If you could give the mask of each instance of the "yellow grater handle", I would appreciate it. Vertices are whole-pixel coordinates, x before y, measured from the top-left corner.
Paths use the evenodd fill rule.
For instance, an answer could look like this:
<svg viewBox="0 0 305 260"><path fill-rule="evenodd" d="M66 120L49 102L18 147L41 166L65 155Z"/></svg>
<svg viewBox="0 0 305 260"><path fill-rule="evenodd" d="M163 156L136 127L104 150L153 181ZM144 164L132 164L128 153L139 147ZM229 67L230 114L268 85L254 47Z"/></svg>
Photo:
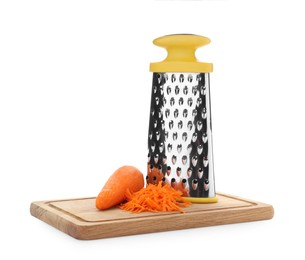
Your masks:
<svg viewBox="0 0 305 260"><path fill-rule="evenodd" d="M198 61L195 55L196 50L200 47L206 45L210 43L210 39L202 36L190 34L176 34L174 35L169 35L158 38L153 41L154 44L158 46L166 49L168 54L164 61L150 64L150 71L155 72L213 72L213 63L205 63Z"/></svg>

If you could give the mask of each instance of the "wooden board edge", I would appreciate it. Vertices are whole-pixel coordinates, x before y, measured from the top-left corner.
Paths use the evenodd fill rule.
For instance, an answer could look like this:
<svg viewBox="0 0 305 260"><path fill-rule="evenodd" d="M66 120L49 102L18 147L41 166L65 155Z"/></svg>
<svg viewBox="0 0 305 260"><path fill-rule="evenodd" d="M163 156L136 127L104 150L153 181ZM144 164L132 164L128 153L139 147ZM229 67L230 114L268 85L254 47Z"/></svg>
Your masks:
<svg viewBox="0 0 305 260"><path fill-rule="evenodd" d="M77 239L80 233L81 235L83 223L65 213L61 212L50 207L49 208L48 202L32 202L30 206L30 214L34 217L69 235Z"/></svg>
<svg viewBox="0 0 305 260"><path fill-rule="evenodd" d="M234 209L226 209L218 211L215 218L215 214L207 212L194 212L188 213L188 220L182 215L184 214L165 215L154 221L148 218L138 219L131 219L123 221L118 225L118 222L107 222L95 225L96 226L83 226L80 230L80 232L77 236L78 239L84 240L88 240L106 238L122 236L143 234L150 233L178 230L213 226L231 224L259 221L272 219L274 212L272 206L261 205L257 207L241 208L237 211ZM159 222L159 226L155 224Z"/></svg>
<svg viewBox="0 0 305 260"><path fill-rule="evenodd" d="M133 219L104 222L96 225L84 225L79 227L78 232L73 236L76 238L82 240L88 240L106 238L122 236L142 234L178 230L211 226L240 223L265 220L271 219L273 216L273 207L271 206L262 205L255 207L241 208L237 211L234 209L228 209L218 210L216 217L214 212L194 212L188 213L188 217L186 220L184 214L166 215L158 217L147 217L140 219Z"/></svg>

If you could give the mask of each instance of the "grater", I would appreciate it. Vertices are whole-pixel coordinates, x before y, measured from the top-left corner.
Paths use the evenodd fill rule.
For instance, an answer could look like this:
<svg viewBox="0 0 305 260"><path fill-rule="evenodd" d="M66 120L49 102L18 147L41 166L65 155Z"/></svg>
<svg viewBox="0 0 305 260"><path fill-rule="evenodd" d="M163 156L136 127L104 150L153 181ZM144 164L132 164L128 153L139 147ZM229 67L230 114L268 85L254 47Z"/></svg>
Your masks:
<svg viewBox="0 0 305 260"><path fill-rule="evenodd" d="M176 34L161 37L154 40L154 44L167 50L168 54L164 61L150 64L150 70L153 74L150 115L148 137L148 160L146 182L156 184L161 181L182 192L183 196L192 202L203 203L217 202L215 189L213 155L210 92L210 74L213 70L213 64L200 62L195 57L196 49L209 43L209 39L202 36L190 34Z"/></svg>

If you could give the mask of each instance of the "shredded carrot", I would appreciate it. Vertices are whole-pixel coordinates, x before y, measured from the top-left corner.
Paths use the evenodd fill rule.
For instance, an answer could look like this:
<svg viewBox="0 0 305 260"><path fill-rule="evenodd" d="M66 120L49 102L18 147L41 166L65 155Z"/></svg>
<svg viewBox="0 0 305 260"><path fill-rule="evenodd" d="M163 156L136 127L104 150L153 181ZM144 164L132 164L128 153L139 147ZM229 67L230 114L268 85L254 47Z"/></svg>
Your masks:
<svg viewBox="0 0 305 260"><path fill-rule="evenodd" d="M182 192L178 191L167 185L162 186L162 182L159 182L158 185L148 184L146 188L143 188L135 193L131 193L128 189L125 195L127 200L127 202L119 207L124 210L130 211L135 213L146 212L174 211L180 211L181 213L185 213L180 207L186 207L192 203L186 200L182 196Z"/></svg>

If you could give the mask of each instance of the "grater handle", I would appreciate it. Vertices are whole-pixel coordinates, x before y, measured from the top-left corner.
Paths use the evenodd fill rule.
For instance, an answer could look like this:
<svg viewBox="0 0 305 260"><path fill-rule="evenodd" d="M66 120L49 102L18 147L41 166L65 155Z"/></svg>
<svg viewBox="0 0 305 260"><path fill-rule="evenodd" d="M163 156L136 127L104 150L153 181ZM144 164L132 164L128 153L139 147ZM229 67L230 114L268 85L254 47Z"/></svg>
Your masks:
<svg viewBox="0 0 305 260"><path fill-rule="evenodd" d="M210 39L206 37L192 34L175 34L173 35L169 35L157 38L152 42L157 46L165 48L167 51L167 55L166 59L161 62L151 63L150 71L155 72L213 72L213 65L210 63L205 63L198 61L195 55L196 50L200 47L206 45L210 43Z"/></svg>
<svg viewBox="0 0 305 260"><path fill-rule="evenodd" d="M197 61L195 54L196 50L200 47L206 45L210 43L210 39L206 37L197 35L189 34L181 34L177 35L170 35L161 37L154 40L153 43L158 46L167 49L168 55L165 61Z"/></svg>

